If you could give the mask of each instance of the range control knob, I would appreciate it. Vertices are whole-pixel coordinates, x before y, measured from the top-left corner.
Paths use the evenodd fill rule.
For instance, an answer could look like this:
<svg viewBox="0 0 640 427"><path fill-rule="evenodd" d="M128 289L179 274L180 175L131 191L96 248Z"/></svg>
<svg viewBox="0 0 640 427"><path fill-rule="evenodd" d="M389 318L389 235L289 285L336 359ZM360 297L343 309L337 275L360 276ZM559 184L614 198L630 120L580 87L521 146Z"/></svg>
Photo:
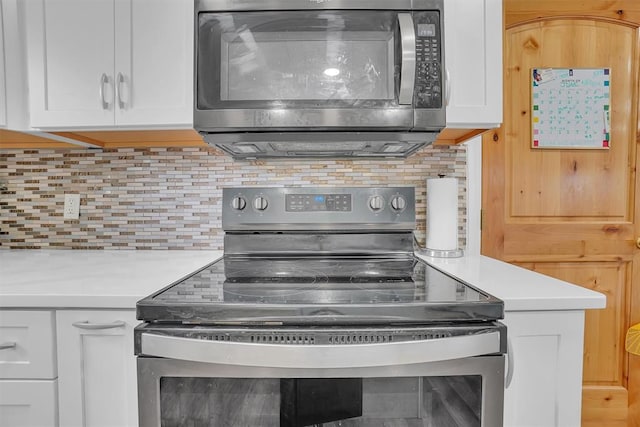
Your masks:
<svg viewBox="0 0 640 427"><path fill-rule="evenodd" d="M401 196L394 196L391 200L390 205L391 203L391 207L393 210L398 212L404 210L406 206L406 200Z"/></svg>
<svg viewBox="0 0 640 427"><path fill-rule="evenodd" d="M373 196L369 201L369 206L372 210L377 212L378 211L382 210L384 206L384 199L380 196Z"/></svg>
<svg viewBox="0 0 640 427"><path fill-rule="evenodd" d="M241 211L245 209L246 205L246 201L243 197L239 196L237 196L232 199L231 205L234 210L236 210Z"/></svg>
<svg viewBox="0 0 640 427"><path fill-rule="evenodd" d="M267 199L261 196L257 196L253 201L253 206L255 209L259 211L263 211L267 209L268 205L268 203Z"/></svg>

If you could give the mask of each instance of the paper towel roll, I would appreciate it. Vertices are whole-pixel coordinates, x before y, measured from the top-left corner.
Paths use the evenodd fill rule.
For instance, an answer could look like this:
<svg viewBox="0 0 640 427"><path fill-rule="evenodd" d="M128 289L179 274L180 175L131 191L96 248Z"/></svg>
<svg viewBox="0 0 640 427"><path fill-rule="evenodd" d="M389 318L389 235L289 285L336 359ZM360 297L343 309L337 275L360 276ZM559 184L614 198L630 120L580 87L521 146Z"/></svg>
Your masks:
<svg viewBox="0 0 640 427"><path fill-rule="evenodd" d="M456 250L458 246L458 183L456 178L437 178L433 179L427 179L427 198L426 202L427 206L426 221L426 248L433 250Z"/></svg>

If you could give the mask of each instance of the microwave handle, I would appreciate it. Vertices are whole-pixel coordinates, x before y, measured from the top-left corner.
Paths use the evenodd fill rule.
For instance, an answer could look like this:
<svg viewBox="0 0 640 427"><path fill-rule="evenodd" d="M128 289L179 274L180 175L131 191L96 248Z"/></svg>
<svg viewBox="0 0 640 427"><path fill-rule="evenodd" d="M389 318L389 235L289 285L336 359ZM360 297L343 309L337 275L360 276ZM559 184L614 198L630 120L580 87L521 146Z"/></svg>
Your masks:
<svg viewBox="0 0 640 427"><path fill-rule="evenodd" d="M398 20L401 42L401 58L400 81L400 86L398 99L398 103L402 105L411 105L413 100L416 66L416 40L413 19L410 13L398 13Z"/></svg>
<svg viewBox="0 0 640 427"><path fill-rule="evenodd" d="M141 355L197 362L268 368L311 368L334 369L365 367L393 366L451 360L500 353L500 333L495 331L478 334L425 340L347 345L301 345L254 343L203 340L146 333L141 333Z"/></svg>

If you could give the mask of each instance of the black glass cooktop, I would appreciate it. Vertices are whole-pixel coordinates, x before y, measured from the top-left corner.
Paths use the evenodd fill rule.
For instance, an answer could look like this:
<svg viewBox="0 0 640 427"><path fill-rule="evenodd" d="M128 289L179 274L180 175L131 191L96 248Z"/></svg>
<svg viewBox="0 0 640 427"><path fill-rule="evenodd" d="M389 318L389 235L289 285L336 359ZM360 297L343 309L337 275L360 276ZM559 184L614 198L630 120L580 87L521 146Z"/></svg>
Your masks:
<svg viewBox="0 0 640 427"><path fill-rule="evenodd" d="M241 257L235 256L224 258L138 302L137 307L138 319L150 322L197 324L243 324L247 325L302 324L396 324L495 320L503 317L503 305L501 301L443 273L416 258L324 258L320 257L286 258Z"/></svg>

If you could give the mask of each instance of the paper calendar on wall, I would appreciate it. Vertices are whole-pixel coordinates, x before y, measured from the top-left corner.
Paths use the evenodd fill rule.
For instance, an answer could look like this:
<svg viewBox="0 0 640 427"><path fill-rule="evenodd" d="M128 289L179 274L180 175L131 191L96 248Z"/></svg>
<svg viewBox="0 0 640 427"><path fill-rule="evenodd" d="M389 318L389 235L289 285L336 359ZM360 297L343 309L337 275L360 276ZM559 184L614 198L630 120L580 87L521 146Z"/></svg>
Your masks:
<svg viewBox="0 0 640 427"><path fill-rule="evenodd" d="M532 147L537 148L594 148L607 149L610 145L610 69L606 68L589 69L551 68L534 68L531 73L532 103Z"/></svg>

